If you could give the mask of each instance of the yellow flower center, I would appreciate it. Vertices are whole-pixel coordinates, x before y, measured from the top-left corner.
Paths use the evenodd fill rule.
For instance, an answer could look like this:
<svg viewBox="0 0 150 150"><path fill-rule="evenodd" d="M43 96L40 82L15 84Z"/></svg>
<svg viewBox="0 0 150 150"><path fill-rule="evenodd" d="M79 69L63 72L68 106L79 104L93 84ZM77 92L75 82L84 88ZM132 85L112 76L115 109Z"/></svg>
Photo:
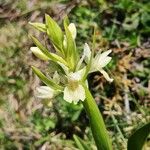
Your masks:
<svg viewBox="0 0 150 150"><path fill-rule="evenodd" d="M69 89L73 90L71 91L77 90L75 89L79 86L79 82L74 80L70 80L69 78L68 82L69 84L68 85Z"/></svg>

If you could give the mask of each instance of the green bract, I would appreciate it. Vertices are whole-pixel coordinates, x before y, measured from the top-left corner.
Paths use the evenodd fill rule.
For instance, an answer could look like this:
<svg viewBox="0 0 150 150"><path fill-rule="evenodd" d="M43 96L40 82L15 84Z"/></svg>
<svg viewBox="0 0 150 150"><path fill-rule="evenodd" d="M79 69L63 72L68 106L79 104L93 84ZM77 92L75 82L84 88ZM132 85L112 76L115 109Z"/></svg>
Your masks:
<svg viewBox="0 0 150 150"><path fill-rule="evenodd" d="M46 26L47 34L49 38L52 42L54 45L55 46L59 49L58 50L62 52L63 42L63 33L61 29L58 25L50 16L46 14L45 17L46 22Z"/></svg>

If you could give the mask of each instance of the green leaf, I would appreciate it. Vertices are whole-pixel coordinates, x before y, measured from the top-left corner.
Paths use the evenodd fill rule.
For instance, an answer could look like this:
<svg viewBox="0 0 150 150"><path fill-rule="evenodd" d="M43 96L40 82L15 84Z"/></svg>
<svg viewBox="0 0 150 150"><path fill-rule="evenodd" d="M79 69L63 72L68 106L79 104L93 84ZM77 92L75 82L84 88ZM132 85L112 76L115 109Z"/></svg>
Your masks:
<svg viewBox="0 0 150 150"><path fill-rule="evenodd" d="M73 38L71 33L68 28L67 18L65 18L64 21L64 25L66 37L66 41L67 45L65 52L67 59L67 61L71 62L70 63L71 69L73 69L74 70L76 65L78 61L78 53L76 49L76 47L75 40Z"/></svg>
<svg viewBox="0 0 150 150"><path fill-rule="evenodd" d="M54 89L58 90L62 90L62 87L54 82L53 81L52 79L48 79L40 70L33 66L32 67L33 72L42 80L43 84L44 83L48 86L52 87Z"/></svg>
<svg viewBox="0 0 150 150"><path fill-rule="evenodd" d="M46 14L45 17L47 29L47 33L49 37L52 42L57 48L59 50L62 52L63 50L62 51L63 43L63 37L64 39L63 33L61 29L58 25L50 16Z"/></svg>
<svg viewBox="0 0 150 150"><path fill-rule="evenodd" d="M83 105L89 118L91 128L94 139L97 146L98 150L112 150L112 147L111 142L108 135L105 124L103 120L103 118L100 112L94 99L86 85L87 84L83 84L85 90L86 98L83 102Z"/></svg>
<svg viewBox="0 0 150 150"><path fill-rule="evenodd" d="M48 57L51 58L49 59L55 61L53 62L57 62L57 61L62 63L67 66L68 66L67 62L61 57L53 53L51 53L38 41L35 37L31 36L30 37L33 41L36 46Z"/></svg>
<svg viewBox="0 0 150 150"><path fill-rule="evenodd" d="M128 140L128 147L127 145L128 149L129 150L142 150L142 146L143 147L146 140L146 139L150 133L150 122L148 123L142 127L140 128L131 135Z"/></svg>
<svg viewBox="0 0 150 150"><path fill-rule="evenodd" d="M141 15L141 22L146 28L150 28L150 26L148 24L150 21L149 13L147 12L143 12Z"/></svg>
<svg viewBox="0 0 150 150"><path fill-rule="evenodd" d="M46 26L46 25L42 23L38 23L34 22L36 23L29 22L29 24L36 28L36 29L40 31L45 32L47 31Z"/></svg>
<svg viewBox="0 0 150 150"><path fill-rule="evenodd" d="M76 144L80 150L90 150L90 149L84 141L79 137L77 135L73 135L73 137L75 141Z"/></svg>

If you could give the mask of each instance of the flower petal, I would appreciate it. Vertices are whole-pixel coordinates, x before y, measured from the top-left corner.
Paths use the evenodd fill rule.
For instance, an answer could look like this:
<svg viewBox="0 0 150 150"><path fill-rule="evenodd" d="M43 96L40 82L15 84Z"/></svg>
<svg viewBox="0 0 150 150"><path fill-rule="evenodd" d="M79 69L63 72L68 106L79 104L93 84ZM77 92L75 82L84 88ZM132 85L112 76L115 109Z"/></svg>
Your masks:
<svg viewBox="0 0 150 150"><path fill-rule="evenodd" d="M84 50L83 55L85 56L85 60L87 63L90 59L91 55L91 51L89 46L86 42L84 46Z"/></svg>
<svg viewBox="0 0 150 150"><path fill-rule="evenodd" d="M85 43L84 48L83 54L78 63L76 69L77 70L81 67L83 60L84 62L84 59L87 64L90 60L91 56L91 51L87 43Z"/></svg>
<svg viewBox="0 0 150 150"><path fill-rule="evenodd" d="M72 90L71 90L67 87L65 87L64 90L64 97L63 97L65 101L69 102L70 104L73 100L74 99Z"/></svg>
<svg viewBox="0 0 150 150"><path fill-rule="evenodd" d="M51 88L47 86L39 86L41 87L37 87L36 90L36 97L43 99L47 99L45 98L49 99L48 98L50 99L54 97L54 90Z"/></svg>
<svg viewBox="0 0 150 150"><path fill-rule="evenodd" d="M114 79L110 78L106 71L105 71L102 69L98 70L103 74L104 77L107 81L112 82L113 80Z"/></svg>
<svg viewBox="0 0 150 150"><path fill-rule="evenodd" d="M86 68L85 67L80 70L76 72L72 72L68 75L68 79L75 81L80 81L82 78L84 74Z"/></svg>
<svg viewBox="0 0 150 150"><path fill-rule="evenodd" d="M82 101L86 100L85 99L85 91L82 85L79 85L75 92L75 94L76 98ZM78 102L78 101L77 100L77 102Z"/></svg>
<svg viewBox="0 0 150 150"><path fill-rule="evenodd" d="M104 67L110 62L112 58L108 56L106 57L104 57L106 58L102 60L101 58L97 63L97 65L100 67L98 68L103 68Z"/></svg>
<svg viewBox="0 0 150 150"><path fill-rule="evenodd" d="M102 53L98 53L95 58L95 60L104 60L112 51L113 50L108 50Z"/></svg>
<svg viewBox="0 0 150 150"><path fill-rule="evenodd" d="M103 54L99 53L97 54L92 63L91 69L90 73L91 72L97 71L97 67L99 69L101 69L107 65L111 60L112 58L107 55L112 52L110 51L112 50L108 50L108 51L101 53Z"/></svg>
<svg viewBox="0 0 150 150"><path fill-rule="evenodd" d="M79 100L80 100L84 101L85 99L85 91L83 87L81 86L83 85L79 85L75 90L71 90L69 87L65 87L64 92L64 100L65 100L70 103L73 102L75 103L73 104L77 104Z"/></svg>

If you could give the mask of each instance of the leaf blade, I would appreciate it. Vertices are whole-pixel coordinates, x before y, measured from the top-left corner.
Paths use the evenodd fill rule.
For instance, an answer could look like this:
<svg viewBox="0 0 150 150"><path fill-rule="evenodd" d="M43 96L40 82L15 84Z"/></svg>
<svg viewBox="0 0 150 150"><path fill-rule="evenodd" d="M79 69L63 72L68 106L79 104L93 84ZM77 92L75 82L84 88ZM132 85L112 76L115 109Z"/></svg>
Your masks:
<svg viewBox="0 0 150 150"><path fill-rule="evenodd" d="M77 135L73 135L73 137L75 141L76 144L80 150L91 150L89 148L83 140L79 137Z"/></svg>
<svg viewBox="0 0 150 150"><path fill-rule="evenodd" d="M61 29L58 25L50 16L46 14L45 17L47 29L47 33L49 37L52 42L57 48L58 49L62 52L63 38L63 33Z"/></svg>
<svg viewBox="0 0 150 150"><path fill-rule="evenodd" d="M150 122L148 123L142 127L140 128L132 134L128 140L128 142L127 149L130 150L134 150L132 149L138 150L142 150L142 148L145 142L147 137L150 133Z"/></svg>

